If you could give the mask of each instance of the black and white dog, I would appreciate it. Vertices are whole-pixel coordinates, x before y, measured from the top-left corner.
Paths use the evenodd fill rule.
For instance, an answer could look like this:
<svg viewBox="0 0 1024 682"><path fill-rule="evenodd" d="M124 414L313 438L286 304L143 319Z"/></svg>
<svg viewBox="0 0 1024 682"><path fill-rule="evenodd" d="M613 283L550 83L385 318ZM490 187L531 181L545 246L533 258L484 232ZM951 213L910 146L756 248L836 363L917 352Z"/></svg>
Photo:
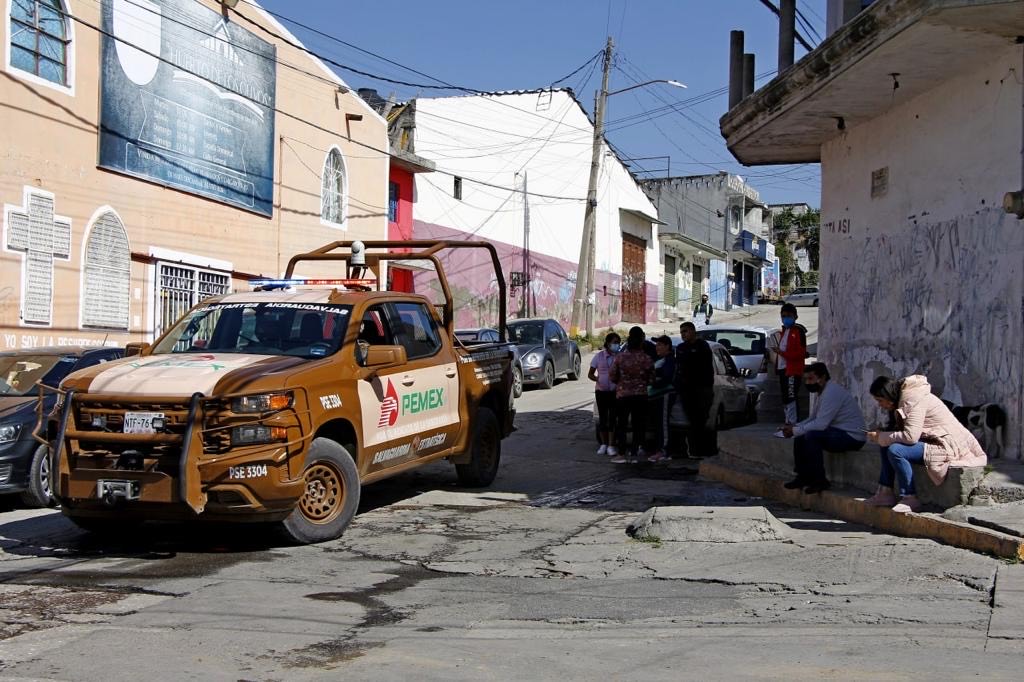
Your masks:
<svg viewBox="0 0 1024 682"><path fill-rule="evenodd" d="M996 403L987 403L976 406L957 406L948 401L942 400L958 420L976 436L988 456L994 459L1002 457L1005 451L1007 417L1005 409Z"/></svg>

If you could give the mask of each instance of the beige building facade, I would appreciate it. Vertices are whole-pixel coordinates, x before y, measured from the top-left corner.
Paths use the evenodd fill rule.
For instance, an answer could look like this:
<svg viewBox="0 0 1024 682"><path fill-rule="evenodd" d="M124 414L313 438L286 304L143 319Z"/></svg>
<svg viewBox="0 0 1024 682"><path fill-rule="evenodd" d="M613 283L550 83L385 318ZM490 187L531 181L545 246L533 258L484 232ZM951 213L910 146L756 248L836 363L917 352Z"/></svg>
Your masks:
<svg viewBox="0 0 1024 682"><path fill-rule="evenodd" d="M0 85L0 197L3 225L0 247L0 350L37 346L118 344L152 339L203 297L247 288L250 277L279 277L292 254L336 240L386 238L388 189L387 123L322 63L304 52L286 29L253 2L229 8L211 0L99 0L4 0L5 15L0 30L4 51Z"/></svg>

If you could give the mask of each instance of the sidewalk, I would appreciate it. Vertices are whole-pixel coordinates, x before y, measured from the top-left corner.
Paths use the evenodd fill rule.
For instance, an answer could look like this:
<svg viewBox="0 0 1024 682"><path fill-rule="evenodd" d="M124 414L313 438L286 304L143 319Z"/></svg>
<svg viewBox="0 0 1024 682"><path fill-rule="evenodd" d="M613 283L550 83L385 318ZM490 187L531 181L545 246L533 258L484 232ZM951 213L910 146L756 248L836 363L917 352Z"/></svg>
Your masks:
<svg viewBox="0 0 1024 682"><path fill-rule="evenodd" d="M782 484L792 477L792 440L772 437L770 425L755 424L750 426L721 432L719 436L720 455L700 462L700 474L748 493L879 529L899 536L929 538L945 544L1016 560L1024 560L1024 464L1016 460L995 460L986 468L964 469L952 468L943 485L939 488L926 484L923 470L914 471L922 482L917 492L929 511L915 514L896 513L886 508L869 507L862 501L874 491L877 472L877 449L866 449L856 452L826 455L826 467L834 489L810 496L799 490L786 490Z"/></svg>
<svg viewBox="0 0 1024 682"><path fill-rule="evenodd" d="M778 305L759 304L733 308L727 311L721 310L715 310L713 315L712 324L717 325L733 322L741 322L754 315L768 311L775 311L776 316L779 309ZM679 335L679 324L692 318L687 317L668 321L662 321L639 324L648 337L664 334L675 337ZM617 327L623 327L627 329L632 325L628 323L620 323Z"/></svg>

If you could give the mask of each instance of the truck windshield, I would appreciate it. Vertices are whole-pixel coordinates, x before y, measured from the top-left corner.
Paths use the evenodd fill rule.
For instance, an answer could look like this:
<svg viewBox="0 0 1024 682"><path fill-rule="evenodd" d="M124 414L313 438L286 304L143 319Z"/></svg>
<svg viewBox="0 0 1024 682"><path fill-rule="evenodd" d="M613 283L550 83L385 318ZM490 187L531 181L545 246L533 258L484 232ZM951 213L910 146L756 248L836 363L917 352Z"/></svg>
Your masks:
<svg viewBox="0 0 1024 682"><path fill-rule="evenodd" d="M351 306L307 303L272 302L254 303L211 304L192 311L178 322L153 349L153 354L184 353L227 353L299 356L309 358L321 358L335 353L341 345L351 312Z"/></svg>
<svg viewBox="0 0 1024 682"><path fill-rule="evenodd" d="M47 355L37 355L21 353L0 354L0 396L24 396L35 390L35 383L40 380L49 385L56 385L69 373L78 360L73 356Z"/></svg>

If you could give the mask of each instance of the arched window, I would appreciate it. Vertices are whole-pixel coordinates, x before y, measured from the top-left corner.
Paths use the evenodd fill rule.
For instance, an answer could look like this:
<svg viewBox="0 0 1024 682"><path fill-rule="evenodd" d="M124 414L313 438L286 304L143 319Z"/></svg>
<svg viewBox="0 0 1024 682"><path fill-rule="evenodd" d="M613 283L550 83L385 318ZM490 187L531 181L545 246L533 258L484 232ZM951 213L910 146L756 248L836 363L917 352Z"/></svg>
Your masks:
<svg viewBox="0 0 1024 682"><path fill-rule="evenodd" d="M333 225L341 226L345 223L346 205L346 178L344 160L339 150L335 147L331 149L325 160L322 178L321 207L321 217L323 221Z"/></svg>
<svg viewBox="0 0 1024 682"><path fill-rule="evenodd" d="M130 270L130 252L128 238L123 224L113 211L105 211L95 220L85 244L83 262L83 282L81 304L82 326L108 329L129 330Z"/></svg>
<svg viewBox="0 0 1024 682"><path fill-rule="evenodd" d="M9 49L9 65L15 69L64 87L70 86L69 67L69 51L70 41L66 9L61 0L10 0Z"/></svg>

